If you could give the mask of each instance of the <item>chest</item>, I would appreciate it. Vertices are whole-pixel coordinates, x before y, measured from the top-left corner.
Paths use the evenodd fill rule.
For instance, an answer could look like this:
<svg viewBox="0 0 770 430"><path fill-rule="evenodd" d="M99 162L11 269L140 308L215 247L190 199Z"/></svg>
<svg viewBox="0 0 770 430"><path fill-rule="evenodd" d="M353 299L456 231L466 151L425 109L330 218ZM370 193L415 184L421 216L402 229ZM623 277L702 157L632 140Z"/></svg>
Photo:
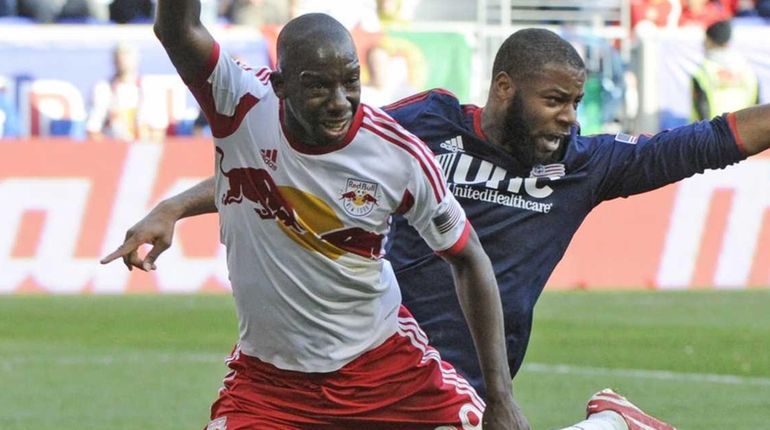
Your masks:
<svg viewBox="0 0 770 430"><path fill-rule="evenodd" d="M309 156L297 153L279 140L268 142L262 140L257 145L217 146L217 192L218 204L223 215L250 214L261 219L277 219L284 225L299 231L312 230L318 232L327 232L353 225L372 231L386 230L389 216L396 210L403 195L404 186L397 173L358 159L355 154L342 151L331 154Z"/></svg>
<svg viewBox="0 0 770 430"><path fill-rule="evenodd" d="M461 203L471 218L484 216L509 220L551 220L561 215L587 213L590 209L590 182L587 174L579 169L572 171L568 165L560 163L524 168L511 160L489 151L486 144L481 145L469 137L457 136L450 139L430 143L432 148L441 167L449 188Z"/></svg>

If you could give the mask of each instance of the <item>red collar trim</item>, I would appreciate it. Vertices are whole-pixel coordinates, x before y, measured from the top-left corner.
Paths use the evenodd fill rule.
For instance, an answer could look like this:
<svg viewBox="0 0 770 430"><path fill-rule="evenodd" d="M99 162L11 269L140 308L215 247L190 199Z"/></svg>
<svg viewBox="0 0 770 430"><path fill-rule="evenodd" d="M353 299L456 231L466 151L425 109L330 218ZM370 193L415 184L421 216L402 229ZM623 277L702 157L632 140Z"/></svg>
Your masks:
<svg viewBox="0 0 770 430"><path fill-rule="evenodd" d="M483 108L476 107L472 113L473 119L473 125L475 133L485 141L489 141L487 137L483 131L481 124Z"/></svg>
<svg viewBox="0 0 770 430"><path fill-rule="evenodd" d="M282 130L290 146L298 152L312 155L325 154L338 150L348 145L356 135L360 127L363 120L363 110L360 104L354 116L348 131L344 138L340 143L333 145L320 146L308 145L295 138L285 126L284 117L284 103L281 99L279 102L279 119Z"/></svg>

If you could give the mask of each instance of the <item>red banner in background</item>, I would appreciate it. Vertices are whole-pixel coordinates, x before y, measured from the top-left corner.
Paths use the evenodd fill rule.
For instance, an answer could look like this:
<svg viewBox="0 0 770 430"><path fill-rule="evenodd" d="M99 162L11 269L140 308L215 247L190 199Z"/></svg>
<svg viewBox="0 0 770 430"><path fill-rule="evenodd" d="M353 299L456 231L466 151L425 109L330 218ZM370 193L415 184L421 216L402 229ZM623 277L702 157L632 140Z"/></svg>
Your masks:
<svg viewBox="0 0 770 430"><path fill-rule="evenodd" d="M119 261L102 267L97 261L121 244L126 230L164 198L180 192L214 173L214 157L210 140L178 139L163 144L106 142L75 142L64 140L0 141L0 293L103 293L228 291L224 249L219 243L217 218L212 215L183 221L178 226L173 245L158 261L159 270L149 274L136 270L129 273ZM770 157L755 158L725 170L710 172L644 195L604 203L598 207L581 228L549 283L549 288L739 288L770 285L770 220L767 209L770 205Z"/></svg>

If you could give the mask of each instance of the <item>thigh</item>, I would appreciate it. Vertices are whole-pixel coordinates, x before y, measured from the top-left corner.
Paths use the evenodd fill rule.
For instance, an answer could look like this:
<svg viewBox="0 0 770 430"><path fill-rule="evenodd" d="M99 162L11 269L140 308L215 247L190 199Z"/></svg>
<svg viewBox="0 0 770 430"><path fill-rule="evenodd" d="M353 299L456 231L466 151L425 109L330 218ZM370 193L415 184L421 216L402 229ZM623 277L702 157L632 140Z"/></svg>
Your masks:
<svg viewBox="0 0 770 430"><path fill-rule="evenodd" d="M282 372L252 357L243 356L237 349L227 361L230 371L225 378L217 399L211 407L210 421L205 430L298 430L322 428L326 423L317 416L311 413L312 407L320 402L320 392L312 381L297 377L296 372ZM292 378L281 378L282 373L291 374Z"/></svg>
<svg viewBox="0 0 770 430"><path fill-rule="evenodd" d="M253 430L257 429L264 430L305 430L301 427L297 427L290 423L279 420L266 416L257 416L250 414L245 414L231 413L212 419L203 430Z"/></svg>
<svg viewBox="0 0 770 430"><path fill-rule="evenodd" d="M408 312L404 308L399 314L399 331L381 346L359 358L339 372L340 386L351 380L353 402L347 401L328 419L337 421L329 428L350 430L365 428L371 430L394 430L399 429L422 430L446 429L467 430L480 429L484 404L473 388L449 363L442 361L438 352L427 343L427 338Z"/></svg>

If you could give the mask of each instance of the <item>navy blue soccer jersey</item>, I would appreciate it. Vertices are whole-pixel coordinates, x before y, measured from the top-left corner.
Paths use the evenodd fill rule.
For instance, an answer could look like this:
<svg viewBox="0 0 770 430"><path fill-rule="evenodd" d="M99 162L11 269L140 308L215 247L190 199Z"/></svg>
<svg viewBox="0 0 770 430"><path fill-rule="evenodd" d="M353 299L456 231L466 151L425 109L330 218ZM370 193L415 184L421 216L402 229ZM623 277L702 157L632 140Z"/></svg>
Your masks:
<svg viewBox="0 0 770 430"><path fill-rule="evenodd" d="M492 262L499 286L505 315L505 329L511 374L515 375L522 363L530 335L534 305L556 265L564 254L575 232L592 209L603 201L649 191L711 168L721 168L745 159L734 134L734 117L726 116L649 136L609 135L580 136L574 128L563 158L558 163L526 167L507 152L487 141L481 129L481 107L460 104L452 94L442 90L431 90L389 105L384 109L403 126L426 142L437 158L451 190L464 208ZM454 290L450 266L428 248L403 218L395 217L389 257L396 272L405 304L415 316L443 357L458 368L481 393L485 391L472 340Z"/></svg>

